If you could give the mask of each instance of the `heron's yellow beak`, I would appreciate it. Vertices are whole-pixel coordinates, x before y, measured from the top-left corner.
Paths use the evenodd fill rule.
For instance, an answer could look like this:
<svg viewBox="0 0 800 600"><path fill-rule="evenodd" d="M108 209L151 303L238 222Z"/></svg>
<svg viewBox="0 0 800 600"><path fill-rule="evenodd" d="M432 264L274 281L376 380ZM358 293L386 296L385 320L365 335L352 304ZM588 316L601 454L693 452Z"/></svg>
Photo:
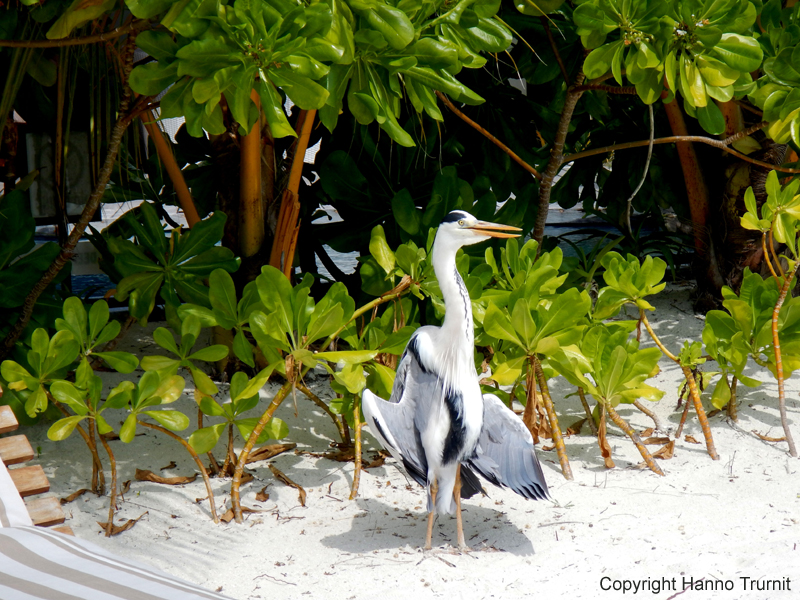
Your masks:
<svg viewBox="0 0 800 600"><path fill-rule="evenodd" d="M508 238L519 237L522 229L517 227L489 222L479 221L477 223L469 228L483 235L498 238Z"/></svg>

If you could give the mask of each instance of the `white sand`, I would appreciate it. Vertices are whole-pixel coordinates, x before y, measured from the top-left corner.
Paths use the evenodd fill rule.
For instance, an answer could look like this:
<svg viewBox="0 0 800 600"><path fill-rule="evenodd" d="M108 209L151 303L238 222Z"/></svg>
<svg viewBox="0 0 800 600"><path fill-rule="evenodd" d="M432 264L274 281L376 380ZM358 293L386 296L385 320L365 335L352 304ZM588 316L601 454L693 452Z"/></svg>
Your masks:
<svg viewBox="0 0 800 600"><path fill-rule="evenodd" d="M348 500L354 465L288 453L272 459L277 467L308 491L307 506L301 508L296 490L275 481L265 462L252 465L256 479L244 488L244 505L266 511L247 515L245 525L211 523L207 502L195 503L206 495L202 480L178 488L134 481L120 506L117 522L149 512L133 529L107 540L96 523L107 519L107 499L87 494L64 507L76 536L92 540L120 555L133 557L237 599L276 598L494 598L539 597L582 599L671 598L682 589L684 578L733 589L721 591L688 590L680 600L713 598L759 600L800 597L800 461L789 458L785 443L765 443L750 431L782 437L777 408L777 386L768 373L750 373L766 382L755 391L740 386L740 422L733 424L722 413L710 419L720 461L712 461L703 446L677 440L674 459L659 462L666 476L631 467L641 461L634 445L613 426L610 437L617 468L606 471L595 440L587 431L565 440L575 480L563 479L555 451L538 453L555 502L532 502L487 484L488 497L464 501L465 536L475 550L469 554L421 553L425 532L424 492L391 462L363 474L358 500ZM78 435L57 444L46 439L46 425L26 430L59 498L89 485L89 453ZM189 475L197 471L193 460L175 441L140 427L141 436L129 445L114 441L121 481L132 479L136 468L158 470L173 460L178 464L164 475ZM659 298L653 320L668 346L676 350L684 339L699 339L703 321L691 314L687 288L672 287ZM298 393L298 418L290 397L279 410L300 449L323 452L337 435L332 424L320 410ZM665 360L655 383L667 393L655 408L673 434L681 415L675 409L681 370ZM551 382L563 429L583 415L580 405L563 382ZM787 385L788 409L796 439L800 440L799 375ZM445 516L437 521L433 542L442 547L455 541L455 519ZM790 591L744 591L745 577L760 581L789 579ZM146 354L158 351L140 330L129 333L128 349ZM648 417L624 405L619 412L639 430L651 426ZM219 506L229 502L229 480L212 480ZM685 432L702 442L701 429L692 410ZM309 382L321 397L332 396L322 377ZM626 590L601 589L624 581L650 587ZM187 397L177 405L193 416L194 402ZM255 493L267 485L268 501L255 503ZM664 579L668 585L659 593L652 593ZM375 441L367 434L367 446L375 449Z"/></svg>

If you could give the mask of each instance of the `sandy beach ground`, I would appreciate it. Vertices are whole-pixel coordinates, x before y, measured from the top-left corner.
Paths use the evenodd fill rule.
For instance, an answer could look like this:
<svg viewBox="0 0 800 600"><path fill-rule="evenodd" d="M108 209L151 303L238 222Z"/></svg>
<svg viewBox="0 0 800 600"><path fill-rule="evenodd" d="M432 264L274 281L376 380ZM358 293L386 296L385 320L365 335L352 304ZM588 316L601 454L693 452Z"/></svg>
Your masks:
<svg viewBox="0 0 800 600"><path fill-rule="evenodd" d="M424 492L388 459L384 466L363 472L358 500L348 500L354 465L290 452L271 459L279 469L307 490L306 507L301 506L297 490L276 481L265 461L251 465L255 479L244 487L244 505L261 511L247 514L244 525L212 523L202 481L174 487L134 480L119 507L117 523L147 513L132 529L107 540L96 523L107 520L107 499L87 493L64 507L76 536L94 541L118 555L135 558L237 599L486 598L559 598L613 600L626 598L758 600L800 598L800 461L789 457L786 444L761 441L753 432L782 437L777 405L777 385L767 372L749 372L765 384L754 390L740 386L739 423L728 422L723 412L709 418L720 459L713 462L702 445L677 439L673 459L659 461L664 478L636 467L642 459L632 443L614 427L609 428L616 469L607 470L588 428L565 440L575 480L562 477L555 451L538 451L554 502L533 502L486 484L489 496L464 501L465 536L474 551L460 555L446 551L455 541L455 519L440 516L433 534L440 552L422 553L426 520ZM121 481L132 480L136 467L169 476L196 474L196 465L178 443L156 432L140 428L134 443L113 442ZM77 434L62 443L47 440L45 424L26 430L58 498L89 485L89 452ZM692 313L687 286L674 285L658 297L652 321L668 346L676 351L685 339L699 340L704 320ZM277 413L291 428L290 438L303 451L326 452L337 433L325 413L297 393L297 413L290 397ZM673 437L681 414L675 410L681 373L678 367L663 359L661 373L651 382L667 392L654 407ZM563 429L584 415L579 402L562 379L551 382ZM787 406L796 439L800 440L800 374L787 385ZM126 338L127 349L144 355L160 353L143 329L133 329ZM652 425L650 418L624 405L619 412L639 431ZM229 507L230 480L212 480L218 506ZM316 374L306 382L324 399L332 396L325 377ZM702 443L702 432L692 410L685 432ZM176 404L191 416L197 411L189 393ZM366 433L367 458L378 448L374 439ZM256 502L256 493L266 487L267 501ZM278 387L271 384L262 393L269 398ZM173 460L176 467L160 471Z"/></svg>

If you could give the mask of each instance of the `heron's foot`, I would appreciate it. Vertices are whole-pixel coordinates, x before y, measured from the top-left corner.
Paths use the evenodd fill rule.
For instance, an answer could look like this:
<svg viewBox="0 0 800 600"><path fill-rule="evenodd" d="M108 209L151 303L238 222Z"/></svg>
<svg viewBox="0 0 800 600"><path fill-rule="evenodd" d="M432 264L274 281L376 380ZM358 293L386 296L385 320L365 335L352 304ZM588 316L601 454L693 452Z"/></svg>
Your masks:
<svg viewBox="0 0 800 600"><path fill-rule="evenodd" d="M461 545L457 547L451 546L449 544L441 547L432 548L427 546L422 548L423 555L436 556L447 554L452 555L461 555L470 553L473 549L466 545Z"/></svg>

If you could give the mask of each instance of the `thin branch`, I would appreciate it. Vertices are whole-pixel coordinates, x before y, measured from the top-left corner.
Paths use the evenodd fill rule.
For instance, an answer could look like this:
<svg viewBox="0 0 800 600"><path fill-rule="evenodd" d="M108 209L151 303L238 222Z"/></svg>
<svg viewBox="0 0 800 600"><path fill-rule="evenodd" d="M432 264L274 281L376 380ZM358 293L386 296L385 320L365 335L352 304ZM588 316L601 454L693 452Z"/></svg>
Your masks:
<svg viewBox="0 0 800 600"><path fill-rule="evenodd" d="M767 232L762 232L762 248L764 259L767 264L770 271L776 283L776 284L780 285L779 279L770 259L769 254L766 243L767 236Z"/></svg>
<svg viewBox="0 0 800 600"><path fill-rule="evenodd" d="M637 93L635 86L620 86L596 84L590 84L592 83L574 87L576 92L590 91L591 90L603 91L614 94L619 94L636 95Z"/></svg>
<svg viewBox="0 0 800 600"><path fill-rule="evenodd" d="M545 407L550 425L552 439L556 449L563 475L568 480L572 480L573 476L562 434L549 390L541 364L538 359L534 359L535 372L539 385L544 407Z"/></svg>
<svg viewBox="0 0 800 600"><path fill-rule="evenodd" d="M563 152L573 112L583 92L575 90L584 82L585 74L582 67L575 80L575 86L568 89L551 149L549 159L540 183L538 203L539 210L532 236L541 246L548 214L553 183L557 174L565 163Z"/></svg>
<svg viewBox="0 0 800 600"><path fill-rule="evenodd" d="M211 515L215 524L219 523L219 519L216 511L214 494L210 482L207 471L199 457L190 444L180 436L165 428L159 425L141 421L137 422L143 426L160 432L172 438L180 443L187 450L194 460L200 471L204 481L207 491Z"/></svg>
<svg viewBox="0 0 800 600"><path fill-rule="evenodd" d="M338 418L331 410L327 404L315 394L305 385L301 382L295 382L295 387L328 415L334 423L339 433L342 443L345 443L346 435L342 423Z"/></svg>
<svg viewBox="0 0 800 600"><path fill-rule="evenodd" d="M438 91L434 92L450 110L460 118L479 132L496 145L511 158L536 178L541 180L542 176L536 169L521 158L491 133L461 112L445 95Z"/></svg>
<svg viewBox="0 0 800 600"><path fill-rule="evenodd" d="M94 189L89 197L78 221L74 226L66 242L57 256L28 294L22 306L21 313L15 325L9 332L0 346L0 360L8 355L30 320L35 305L39 297L73 256L73 251L99 206L107 184L110 179L124 134L133 117L133 111L129 111L131 96L131 90L126 81L133 67L133 57L135 46L135 36L132 32L126 43L121 59L123 72L124 88L118 112L119 116L112 131L106 152L106 158ZM142 97L140 101L146 102L149 98Z"/></svg>
<svg viewBox="0 0 800 600"><path fill-rule="evenodd" d="M788 420L785 402L785 398L784 371L783 367L778 324L780 311L787 295L792 281L800 265L800 262L796 262L788 276L784 281L780 294L773 311L772 320L772 332L775 361L775 369L778 388L779 410L782 424L785 434L785 438L788 444L790 456L797 457L798 455L789 425Z"/></svg>
<svg viewBox="0 0 800 600"><path fill-rule="evenodd" d="M611 419L633 442L639 451L647 466L655 473L659 475L664 476L663 472L657 464L637 433L616 411L609 403L604 406Z"/></svg>
<svg viewBox="0 0 800 600"><path fill-rule="evenodd" d="M743 109L748 111L758 116L763 118L763 112L745 103L740 100L733 99L732 101Z"/></svg>
<svg viewBox="0 0 800 600"><path fill-rule="evenodd" d="M663 144L685 142L692 142L703 143L718 148L735 156L747 162L772 170L788 173L800 173L800 169L778 166L752 158L729 147L730 144L767 126L768 122L762 122L723 140L702 136L671 136L654 140L652 144ZM619 150L641 147L649 145L651 140L641 140L639 141L622 143L584 151L564 157L562 164L572 162L578 159Z"/></svg>
<svg viewBox="0 0 800 600"><path fill-rule="evenodd" d="M635 238L632 229L630 218L633 200L640 190L644 183L648 173L652 155L654 135L654 116L652 104L648 105L650 125L650 135L646 162L642 176L638 184L630 196L627 201L626 222L627 222L628 230L632 238Z"/></svg>
<svg viewBox="0 0 800 600"><path fill-rule="evenodd" d="M116 509L117 487L117 473L115 457L111 449L104 436L100 435L99 437L101 442L109 457L112 478L109 503L109 516L105 531L105 537L111 537L113 530L113 520Z"/></svg>
<svg viewBox="0 0 800 600"><path fill-rule="evenodd" d="M133 21L107 32L83 37L52 40L0 40L0 47L39 48L62 47L82 45L108 41L122 36L132 31L137 31L151 25L148 19L142 19Z"/></svg>
<svg viewBox="0 0 800 600"><path fill-rule="evenodd" d="M547 35L548 40L554 53L557 62L560 69L566 85L569 87L570 83L568 73L559 52L552 33L547 17L541 15L540 19Z"/></svg>

